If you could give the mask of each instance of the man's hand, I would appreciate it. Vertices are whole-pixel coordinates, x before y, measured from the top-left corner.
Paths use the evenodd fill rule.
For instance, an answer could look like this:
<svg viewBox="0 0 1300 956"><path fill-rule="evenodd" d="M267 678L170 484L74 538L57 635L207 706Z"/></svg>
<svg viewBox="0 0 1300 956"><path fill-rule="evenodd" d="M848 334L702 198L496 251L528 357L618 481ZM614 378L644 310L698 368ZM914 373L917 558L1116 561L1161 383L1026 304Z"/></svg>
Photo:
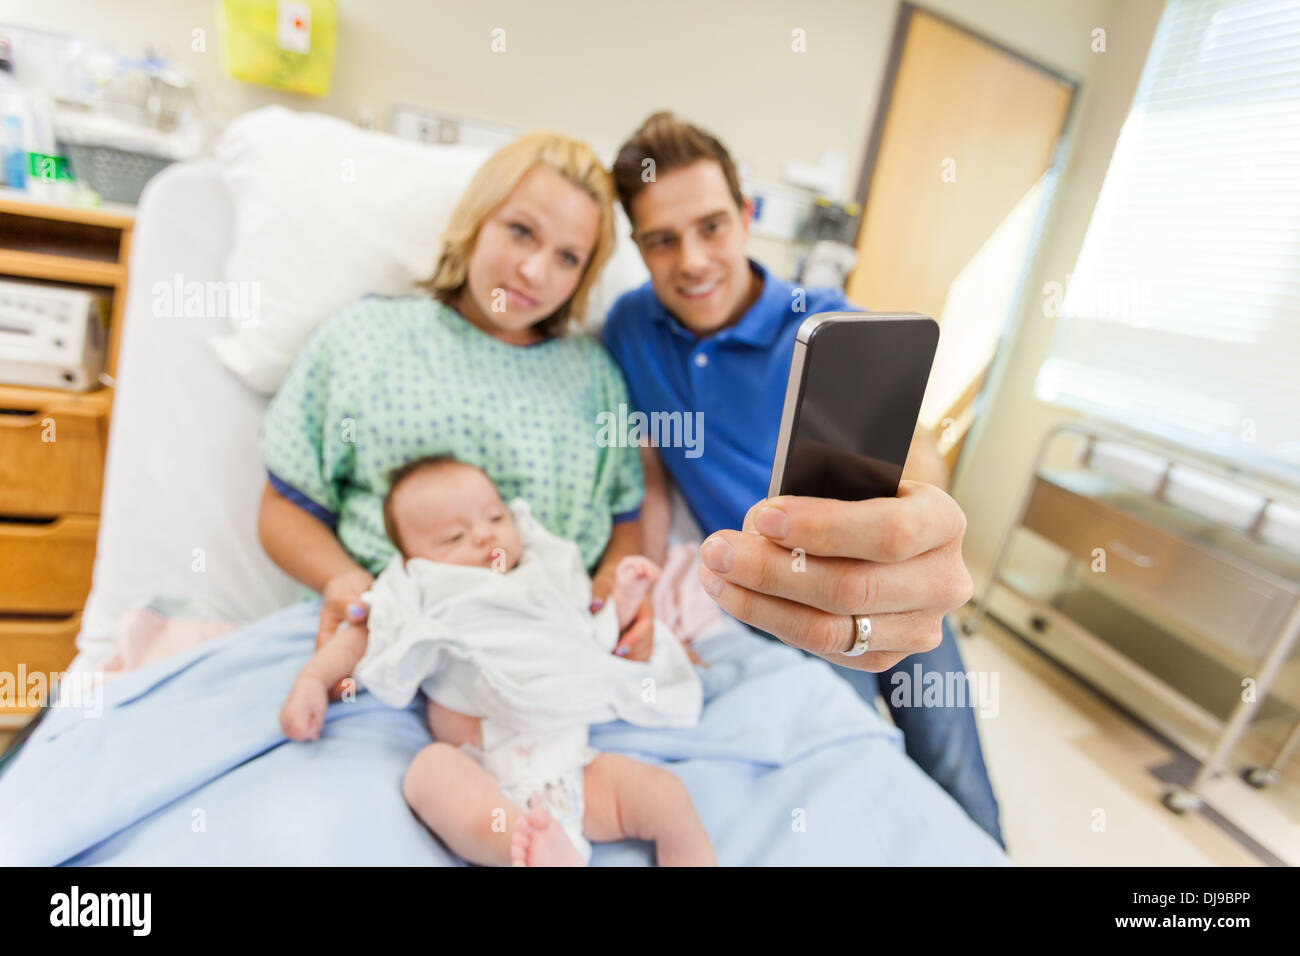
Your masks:
<svg viewBox="0 0 1300 956"><path fill-rule="evenodd" d="M759 502L747 512L742 531L724 530L711 535L701 546L700 583L722 608L736 618L841 666L880 673L910 654L934 649L942 639L941 622L947 612L969 601L973 586L960 551L967 520L954 499L932 485L903 479L896 497L853 502L786 495ZM855 658L842 655L854 645L853 614L870 614L872 629L869 651Z"/></svg>

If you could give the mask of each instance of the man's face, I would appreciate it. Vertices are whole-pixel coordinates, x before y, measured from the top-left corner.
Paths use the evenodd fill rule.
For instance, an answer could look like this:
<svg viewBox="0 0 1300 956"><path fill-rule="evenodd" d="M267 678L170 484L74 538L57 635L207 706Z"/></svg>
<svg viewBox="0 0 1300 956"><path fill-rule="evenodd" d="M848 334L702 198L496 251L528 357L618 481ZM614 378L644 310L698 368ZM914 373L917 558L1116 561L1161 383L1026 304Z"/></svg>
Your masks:
<svg viewBox="0 0 1300 956"><path fill-rule="evenodd" d="M702 160L661 175L637 195L631 203L634 235L651 277L652 287L658 299L685 327L699 336L709 335L739 318L753 301L756 280L749 267L746 253L752 205L747 199L743 208L736 207L720 164L712 160Z"/></svg>

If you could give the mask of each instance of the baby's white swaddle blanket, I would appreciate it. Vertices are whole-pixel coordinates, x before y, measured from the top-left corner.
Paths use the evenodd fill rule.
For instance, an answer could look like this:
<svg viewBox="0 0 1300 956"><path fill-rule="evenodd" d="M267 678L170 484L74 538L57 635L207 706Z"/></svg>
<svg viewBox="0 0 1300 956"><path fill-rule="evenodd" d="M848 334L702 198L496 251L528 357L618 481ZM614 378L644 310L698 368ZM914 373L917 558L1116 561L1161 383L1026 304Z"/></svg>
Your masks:
<svg viewBox="0 0 1300 956"><path fill-rule="evenodd" d="M372 585L367 651L353 673L361 685L390 706L406 707L419 689L447 708L490 720L501 729L541 734L618 719L649 727L684 727L697 725L702 707L702 685L681 643L668 627L656 621L652 656L648 662L630 661L612 654L619 631L612 600L594 617L590 612L591 586L577 546L550 533L533 518L527 502L518 497L509 503L520 533L523 552L515 568L508 572L394 557Z"/></svg>

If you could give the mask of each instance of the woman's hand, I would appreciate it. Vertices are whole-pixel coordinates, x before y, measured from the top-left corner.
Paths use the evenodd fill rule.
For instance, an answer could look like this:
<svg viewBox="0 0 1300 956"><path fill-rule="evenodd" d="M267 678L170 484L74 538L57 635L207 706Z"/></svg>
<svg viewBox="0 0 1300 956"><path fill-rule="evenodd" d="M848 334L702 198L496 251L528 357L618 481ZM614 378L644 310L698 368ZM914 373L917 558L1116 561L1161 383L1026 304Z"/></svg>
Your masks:
<svg viewBox="0 0 1300 956"><path fill-rule="evenodd" d="M335 636L340 624L346 621L364 626L369 611L360 599L374 581L374 577L364 570L358 568L337 575L328 581L322 593L323 602L316 644L317 650Z"/></svg>
<svg viewBox="0 0 1300 956"><path fill-rule="evenodd" d="M361 600L361 596L374 581L374 577L362 569L357 568L337 575L329 580L322 593L323 601L319 627L315 645L318 650L338 634L339 626L345 621L357 625L365 632L368 610ZM331 690L331 699L339 699L348 678L343 678Z"/></svg>
<svg viewBox="0 0 1300 956"><path fill-rule="evenodd" d="M654 638L654 616L651 595L647 593L636 615L623 631L613 653L628 660L647 662L652 655Z"/></svg>
<svg viewBox="0 0 1300 956"><path fill-rule="evenodd" d="M591 590L592 598L590 609L593 614L601 610L613 589L614 581L612 573L597 573L591 580Z"/></svg>
<svg viewBox="0 0 1300 956"><path fill-rule="evenodd" d="M941 641L943 615L970 599L973 584L960 552L967 519L952 497L932 485L903 479L896 497L852 502L785 495L757 503L744 518L743 531L723 530L707 538L701 549L700 584L733 617L841 666L880 673L911 654L931 650ZM844 657L855 641L852 615L871 615L871 649L858 657Z"/></svg>
<svg viewBox="0 0 1300 956"><path fill-rule="evenodd" d="M653 651L654 629L654 618L651 592L647 593L635 616L623 630L613 653L629 660L648 661ZM589 610L594 614L604 606L613 587L613 579L605 575L597 575L592 581L592 601Z"/></svg>

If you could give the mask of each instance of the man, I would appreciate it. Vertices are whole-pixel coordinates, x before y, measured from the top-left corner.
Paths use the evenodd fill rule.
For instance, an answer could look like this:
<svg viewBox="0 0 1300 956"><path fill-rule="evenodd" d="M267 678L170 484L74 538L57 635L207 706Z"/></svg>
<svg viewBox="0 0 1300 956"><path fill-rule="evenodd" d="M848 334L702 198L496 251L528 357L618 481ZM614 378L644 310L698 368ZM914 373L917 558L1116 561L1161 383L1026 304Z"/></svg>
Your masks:
<svg viewBox="0 0 1300 956"><path fill-rule="evenodd" d="M795 335L805 317L819 312L853 310L839 289L799 289L773 276L746 255L753 204L743 197L732 158L713 136L666 113L656 113L620 149L613 172L651 281L618 299L607 320L602 339L624 371L633 404L642 412L703 413L704 448L643 447L646 493L641 512L647 555L662 561L669 526L668 474L676 484L705 535L700 582L724 610L754 628L838 665L841 673L871 705L880 689L874 671L915 681L918 662L924 672L965 672L945 613L969 600L972 586L960 552L966 517L945 492L948 474L933 442L918 428L896 498L857 502L783 496L764 503ZM910 707L912 694L896 707L885 693L894 721L904 732L908 755L955 798L975 821L1001 843L997 806L982 757L970 706ZM792 559L795 548L803 549L802 569Z"/></svg>

